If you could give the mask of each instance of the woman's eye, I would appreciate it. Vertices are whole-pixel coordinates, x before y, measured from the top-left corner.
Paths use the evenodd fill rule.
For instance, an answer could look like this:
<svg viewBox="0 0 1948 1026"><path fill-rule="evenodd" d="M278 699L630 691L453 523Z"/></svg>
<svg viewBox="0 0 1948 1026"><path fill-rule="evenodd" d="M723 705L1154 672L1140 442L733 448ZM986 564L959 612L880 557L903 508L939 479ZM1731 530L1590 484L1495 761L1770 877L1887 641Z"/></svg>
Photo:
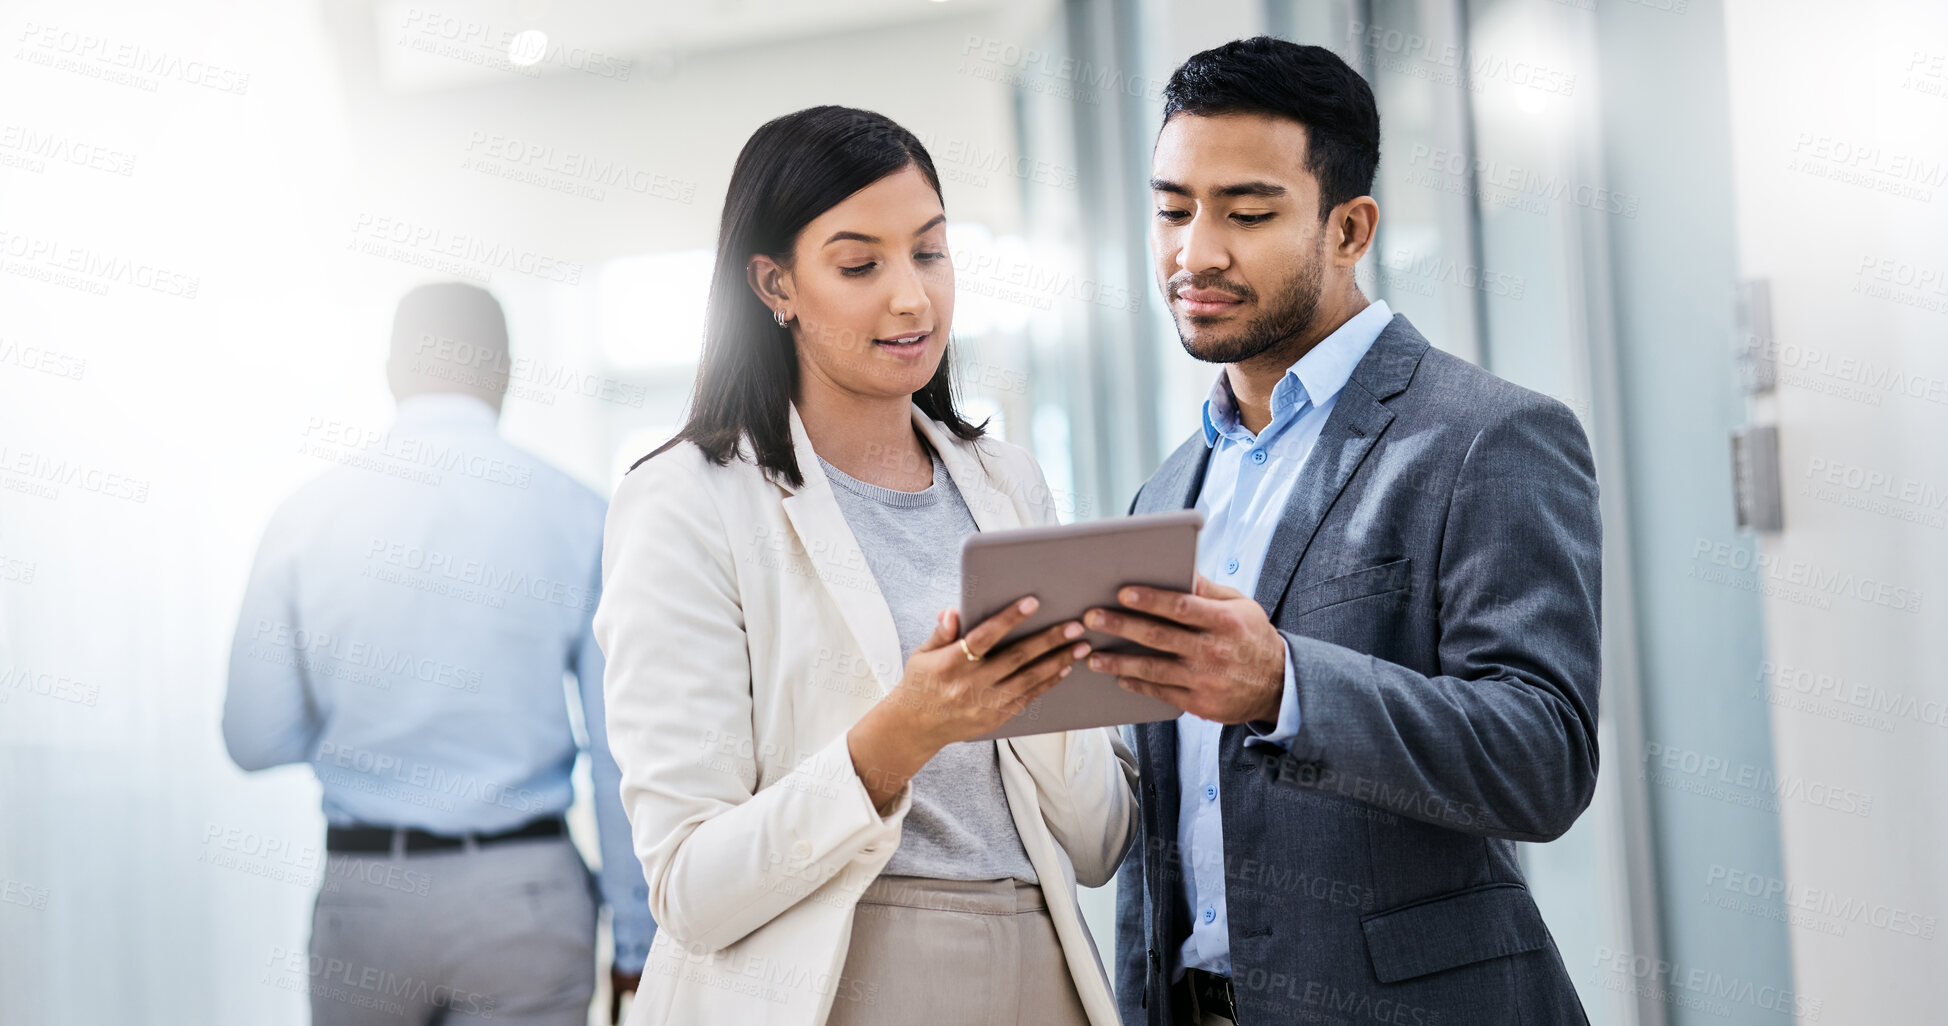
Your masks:
<svg viewBox="0 0 1948 1026"><path fill-rule="evenodd" d="M926 251L916 254L916 258L925 261L935 261L944 258L947 254L937 251Z"/></svg>
<svg viewBox="0 0 1948 1026"><path fill-rule="evenodd" d="M841 266L840 270L844 275L856 277L861 276L870 271L876 264L876 262L868 262L864 264L855 266Z"/></svg>

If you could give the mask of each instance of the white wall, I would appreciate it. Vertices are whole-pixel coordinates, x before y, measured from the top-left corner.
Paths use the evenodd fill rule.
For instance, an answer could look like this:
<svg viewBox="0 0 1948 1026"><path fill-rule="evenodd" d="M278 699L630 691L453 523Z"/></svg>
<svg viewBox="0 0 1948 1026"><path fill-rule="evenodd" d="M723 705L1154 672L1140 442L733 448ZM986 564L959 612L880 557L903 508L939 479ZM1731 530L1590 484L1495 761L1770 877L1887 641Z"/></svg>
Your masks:
<svg viewBox="0 0 1948 1026"><path fill-rule="evenodd" d="M1826 1022L1940 1021L1940 971L1948 960L1937 917L1947 914L1948 684L1937 649L1948 610L1948 290L1948 7L1920 0L1837 5L1797 0L1730 0L1726 5L1742 274L1771 279L1780 386L1754 405L1754 420L1780 424L1785 530L1759 546L1767 565L1734 569L1744 583L1764 589L1771 675L1747 683L1772 699L1785 880L1723 881L1704 889L1709 898L1739 898L1744 888L1784 890L1798 992L1822 1003Z"/></svg>

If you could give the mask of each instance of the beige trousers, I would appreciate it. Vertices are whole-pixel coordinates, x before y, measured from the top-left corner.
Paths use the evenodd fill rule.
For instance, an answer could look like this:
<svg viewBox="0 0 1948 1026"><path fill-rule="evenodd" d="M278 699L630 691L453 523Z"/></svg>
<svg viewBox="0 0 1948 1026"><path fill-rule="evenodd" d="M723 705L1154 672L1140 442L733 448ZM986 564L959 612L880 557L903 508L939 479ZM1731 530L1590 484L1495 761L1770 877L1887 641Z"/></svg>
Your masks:
<svg viewBox="0 0 1948 1026"><path fill-rule="evenodd" d="M849 947L827 1026L1088 1026L1088 1020L1039 887L1013 880L959 881L883 875L868 887L857 906Z"/></svg>

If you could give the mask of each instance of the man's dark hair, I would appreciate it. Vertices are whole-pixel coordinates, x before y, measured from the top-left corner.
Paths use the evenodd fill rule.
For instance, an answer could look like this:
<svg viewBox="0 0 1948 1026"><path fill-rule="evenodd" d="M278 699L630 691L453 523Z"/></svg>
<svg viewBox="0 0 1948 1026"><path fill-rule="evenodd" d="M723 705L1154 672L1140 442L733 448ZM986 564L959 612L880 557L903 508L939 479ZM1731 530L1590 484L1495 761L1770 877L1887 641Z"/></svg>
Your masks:
<svg viewBox="0 0 1948 1026"><path fill-rule="evenodd" d="M1233 41L1193 55L1175 70L1164 90L1164 124L1179 113L1193 115L1256 114L1283 117L1300 123L1307 131L1307 169L1320 184L1320 215L1323 220L1337 204L1371 193L1379 159L1380 119L1369 84L1337 55L1323 47L1298 44L1267 36Z"/></svg>

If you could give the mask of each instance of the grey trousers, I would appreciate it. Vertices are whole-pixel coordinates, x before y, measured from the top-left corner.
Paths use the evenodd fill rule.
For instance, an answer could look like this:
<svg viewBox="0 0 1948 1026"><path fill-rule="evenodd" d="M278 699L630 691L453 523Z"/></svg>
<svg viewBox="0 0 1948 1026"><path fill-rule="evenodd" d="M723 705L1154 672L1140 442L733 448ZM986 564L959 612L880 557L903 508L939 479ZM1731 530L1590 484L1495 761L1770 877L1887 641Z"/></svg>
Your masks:
<svg viewBox="0 0 1948 1026"><path fill-rule="evenodd" d="M884 875L869 885L857 906L847 956L827 1026L1088 1026L1088 1020L1039 887L1013 880L955 881Z"/></svg>
<svg viewBox="0 0 1948 1026"><path fill-rule="evenodd" d="M551 838L502 842L478 848L406 855L329 854L315 908L306 978L314 1026L350 1026L485 1022L547 1026L584 1026L595 987L596 902L592 877L570 839Z"/></svg>

